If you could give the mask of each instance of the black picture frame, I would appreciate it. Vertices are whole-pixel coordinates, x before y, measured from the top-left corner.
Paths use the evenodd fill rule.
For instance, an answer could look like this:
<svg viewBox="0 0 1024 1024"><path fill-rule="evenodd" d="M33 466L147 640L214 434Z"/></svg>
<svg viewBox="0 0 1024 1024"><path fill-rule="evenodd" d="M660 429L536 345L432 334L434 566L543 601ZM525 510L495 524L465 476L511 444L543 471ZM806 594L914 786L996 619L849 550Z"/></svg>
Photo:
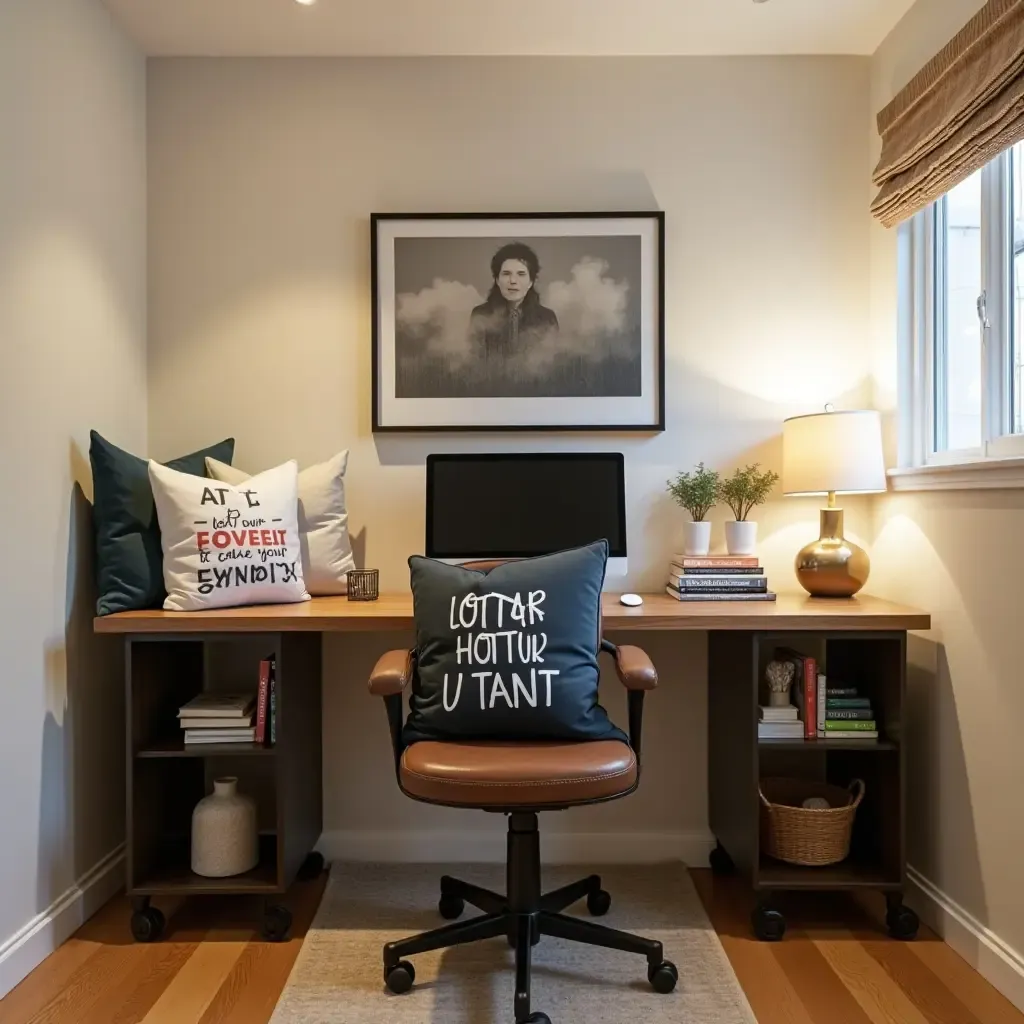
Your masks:
<svg viewBox="0 0 1024 1024"><path fill-rule="evenodd" d="M372 432L377 433L514 433L539 432L657 433L665 429L665 211L648 210L644 211L617 211L501 213L419 213L375 212L370 216L371 270L371 391ZM653 285L654 297L653 323L657 338L640 341L651 347L655 362L651 379L653 393L644 395L644 399L654 406L653 414L641 422L532 422L528 423L388 422L382 399L382 346L385 342L381 325L381 299L382 295L380 234L383 227L398 221L432 223L452 222L463 223L474 220L483 222L622 221L650 221L654 234L652 247L656 265ZM586 402L586 397L576 397L575 401ZM447 399L448 405L461 399Z"/></svg>

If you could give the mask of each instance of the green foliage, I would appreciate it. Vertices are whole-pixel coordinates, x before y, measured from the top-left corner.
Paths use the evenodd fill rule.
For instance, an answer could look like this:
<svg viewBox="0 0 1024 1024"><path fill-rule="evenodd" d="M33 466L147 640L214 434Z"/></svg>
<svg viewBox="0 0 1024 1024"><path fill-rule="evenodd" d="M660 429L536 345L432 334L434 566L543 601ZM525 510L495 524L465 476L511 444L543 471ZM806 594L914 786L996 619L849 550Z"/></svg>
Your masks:
<svg viewBox="0 0 1024 1024"><path fill-rule="evenodd" d="M693 521L698 522L705 520L709 511L717 503L719 491L719 474L715 471L705 469L702 461L693 472L680 472L674 481L667 481L667 487L674 500L691 514Z"/></svg>
<svg viewBox="0 0 1024 1024"><path fill-rule="evenodd" d="M718 489L718 498L730 507L737 521L745 521L754 507L764 503L773 488L780 478L778 474L772 471L759 472L760 463L756 463L743 469L737 469L733 476L722 481Z"/></svg>

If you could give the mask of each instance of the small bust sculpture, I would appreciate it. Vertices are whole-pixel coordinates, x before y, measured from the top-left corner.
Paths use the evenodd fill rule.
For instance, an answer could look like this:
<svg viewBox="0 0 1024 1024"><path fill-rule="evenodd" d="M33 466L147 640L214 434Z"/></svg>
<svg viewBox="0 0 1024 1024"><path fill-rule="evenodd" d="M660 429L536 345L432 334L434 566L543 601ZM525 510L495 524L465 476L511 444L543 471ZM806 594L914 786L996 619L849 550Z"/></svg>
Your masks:
<svg viewBox="0 0 1024 1024"><path fill-rule="evenodd" d="M791 703L789 693L795 674L795 665L789 661L772 660L766 667L766 677L769 688L769 706L785 706Z"/></svg>

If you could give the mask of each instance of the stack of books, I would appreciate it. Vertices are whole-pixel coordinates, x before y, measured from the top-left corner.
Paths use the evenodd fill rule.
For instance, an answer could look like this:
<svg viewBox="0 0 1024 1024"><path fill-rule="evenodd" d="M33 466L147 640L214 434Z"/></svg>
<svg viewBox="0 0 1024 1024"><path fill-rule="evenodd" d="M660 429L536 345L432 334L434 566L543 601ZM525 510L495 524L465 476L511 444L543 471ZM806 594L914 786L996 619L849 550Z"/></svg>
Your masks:
<svg viewBox="0 0 1024 1024"><path fill-rule="evenodd" d="M666 590L669 595L681 601L775 601L776 595L768 589L766 577L757 557L728 556L694 557L681 554L675 554L670 565Z"/></svg>
<svg viewBox="0 0 1024 1024"><path fill-rule="evenodd" d="M798 709L794 704L782 706L760 705L760 719L758 723L758 739L804 739L804 727L799 718Z"/></svg>
<svg viewBox="0 0 1024 1024"><path fill-rule="evenodd" d="M179 709L178 716L181 727L184 731L184 741L185 745L202 744L252 743L255 738L254 714L256 706L256 694L225 694L201 693Z"/></svg>
<svg viewBox="0 0 1024 1024"><path fill-rule="evenodd" d="M858 696L857 687L835 686L828 686L825 691L824 728L822 734L826 739L877 739L879 735L875 718L870 699Z"/></svg>

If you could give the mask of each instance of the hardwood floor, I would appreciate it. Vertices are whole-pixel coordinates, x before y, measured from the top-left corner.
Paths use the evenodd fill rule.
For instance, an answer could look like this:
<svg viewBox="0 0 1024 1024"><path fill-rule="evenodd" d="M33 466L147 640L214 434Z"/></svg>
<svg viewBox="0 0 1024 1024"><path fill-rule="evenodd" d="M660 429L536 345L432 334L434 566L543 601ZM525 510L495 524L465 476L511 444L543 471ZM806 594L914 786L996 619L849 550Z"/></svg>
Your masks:
<svg viewBox="0 0 1024 1024"><path fill-rule="evenodd" d="M161 904L169 914L166 938L152 945L136 945L129 934L127 900L113 900L0 1002L1 1024L266 1024L288 976L325 884L325 878L296 885L288 897L294 913L293 938L282 944L265 943L258 938L259 905L243 900L194 900L177 907ZM760 1024L1024 1024L1024 1016L933 934L924 929L916 942L902 943L889 939L869 912L846 898L795 898L784 904L789 927L784 942L766 945L751 938L749 926L751 895L738 880L713 878L709 871L694 871L695 883Z"/></svg>

